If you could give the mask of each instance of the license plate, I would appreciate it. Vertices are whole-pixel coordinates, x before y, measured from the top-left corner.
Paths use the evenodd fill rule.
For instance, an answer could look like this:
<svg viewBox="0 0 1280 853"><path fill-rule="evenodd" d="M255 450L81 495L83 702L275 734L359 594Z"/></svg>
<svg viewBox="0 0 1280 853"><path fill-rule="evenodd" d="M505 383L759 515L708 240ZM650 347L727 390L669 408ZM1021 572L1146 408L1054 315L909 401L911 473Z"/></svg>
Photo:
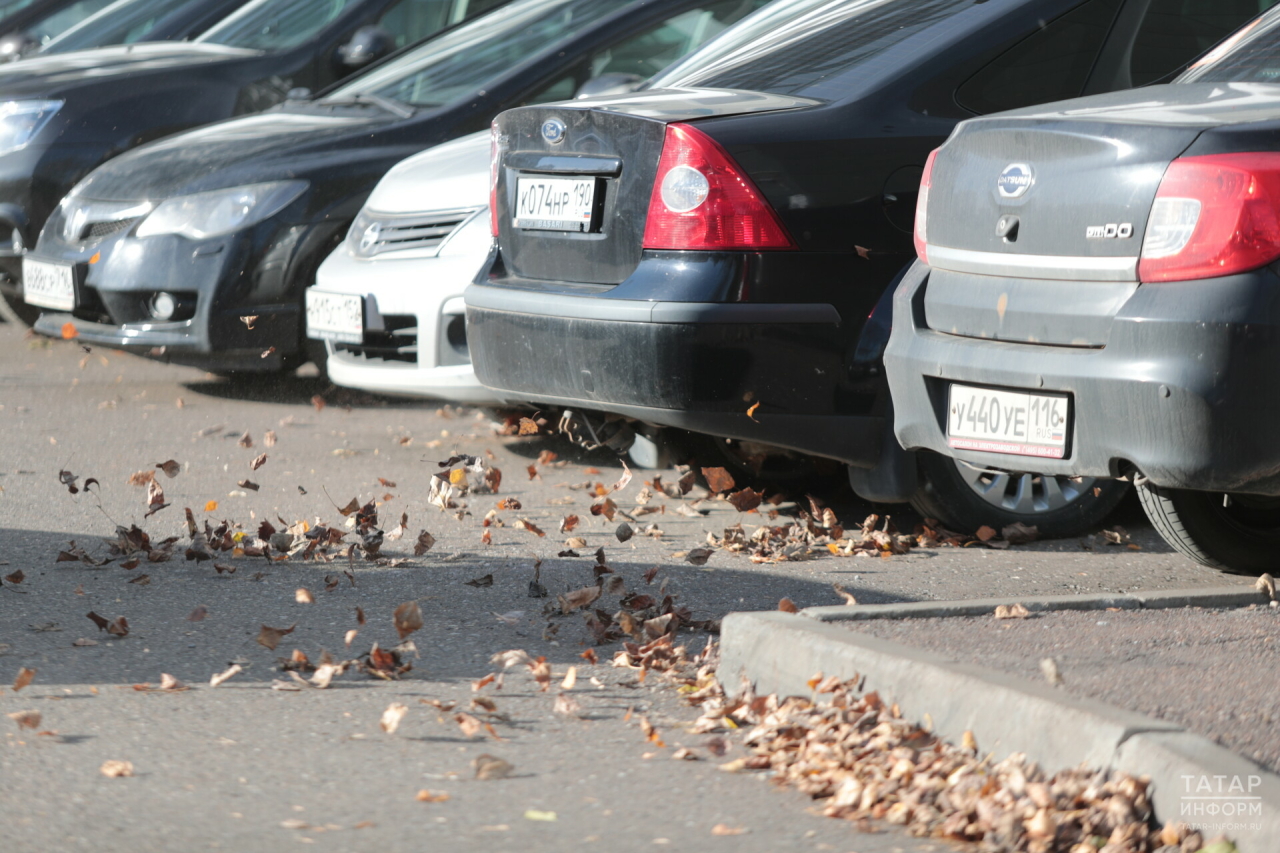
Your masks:
<svg viewBox="0 0 1280 853"><path fill-rule="evenodd" d="M595 205L596 179L532 178L518 178L515 226L524 229L570 231L588 231L593 218Z"/></svg>
<svg viewBox="0 0 1280 853"><path fill-rule="evenodd" d="M27 304L57 310L72 311L76 306L74 266L65 264L52 263L23 258L23 299Z"/></svg>
<svg viewBox="0 0 1280 853"><path fill-rule="evenodd" d="M364 328L364 297L357 294L339 294L308 288L306 292L306 320L307 336L313 339L328 340L343 343L362 343Z"/></svg>
<svg viewBox="0 0 1280 853"><path fill-rule="evenodd" d="M1045 458L1063 458L1065 454L1070 404L1068 396L1002 391L952 384L949 393L947 437L949 446L962 449Z"/></svg>

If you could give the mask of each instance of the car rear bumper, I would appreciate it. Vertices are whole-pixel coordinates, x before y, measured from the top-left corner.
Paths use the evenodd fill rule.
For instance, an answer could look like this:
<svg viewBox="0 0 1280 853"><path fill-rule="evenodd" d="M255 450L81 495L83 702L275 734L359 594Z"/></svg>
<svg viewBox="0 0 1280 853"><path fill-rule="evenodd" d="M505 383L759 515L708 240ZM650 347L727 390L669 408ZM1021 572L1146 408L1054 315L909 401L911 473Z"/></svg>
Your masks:
<svg viewBox="0 0 1280 853"><path fill-rule="evenodd" d="M1120 476L1135 468L1159 487L1280 495L1280 443L1273 438L1280 419L1280 387L1274 370L1280 362L1280 280L1273 269L1213 280L1140 285L1113 319L1105 347L1086 348L1032 345L962 337L928 329L923 306L930 268L918 262L901 282L894 296L893 330L884 360L894 403L894 430L904 449L925 449L993 468L1098 477ZM1045 459L950 448L945 431L949 383L954 381L1002 389L1068 393L1073 414L1065 459Z"/></svg>
<svg viewBox="0 0 1280 853"><path fill-rule="evenodd" d="M839 312L830 304L813 303L681 302L612 298L596 293L573 294L567 284L555 292L474 283L466 292L468 335L473 363L479 380L508 399L610 411L654 425L676 427L723 437L765 443L870 467L879 459L884 422L879 416L840 413L837 404L846 344Z"/></svg>

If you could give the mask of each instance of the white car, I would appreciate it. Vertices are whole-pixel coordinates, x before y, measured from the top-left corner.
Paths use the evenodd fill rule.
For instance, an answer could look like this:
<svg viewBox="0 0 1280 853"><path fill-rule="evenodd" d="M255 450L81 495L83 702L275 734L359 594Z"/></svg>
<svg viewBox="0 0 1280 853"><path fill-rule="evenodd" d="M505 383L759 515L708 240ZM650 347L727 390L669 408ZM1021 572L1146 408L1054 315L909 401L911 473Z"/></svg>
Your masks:
<svg viewBox="0 0 1280 853"><path fill-rule="evenodd" d="M426 150L397 164L376 186L343 242L319 267L315 284L307 290L307 337L326 342L328 377L340 385L393 395L448 399L471 404L496 404L504 402L475 378L467 348L463 291L486 259L492 240L488 209L490 139L488 130Z"/></svg>

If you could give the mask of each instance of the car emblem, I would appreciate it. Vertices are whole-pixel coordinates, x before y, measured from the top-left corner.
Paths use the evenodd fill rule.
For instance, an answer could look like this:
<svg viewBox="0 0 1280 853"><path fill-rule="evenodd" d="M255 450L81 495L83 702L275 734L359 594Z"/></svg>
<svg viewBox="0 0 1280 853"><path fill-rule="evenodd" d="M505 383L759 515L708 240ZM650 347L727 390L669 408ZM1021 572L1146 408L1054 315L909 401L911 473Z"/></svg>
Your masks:
<svg viewBox="0 0 1280 853"><path fill-rule="evenodd" d="M1020 163L1014 163L1005 167L997 181L997 188L1001 197L1009 199L1018 198L1025 194L1034 183L1034 172L1028 164Z"/></svg>
<svg viewBox="0 0 1280 853"><path fill-rule="evenodd" d="M365 252L369 251L379 242L381 229L380 223L374 222L367 227L363 233L360 240L360 249Z"/></svg>
<svg viewBox="0 0 1280 853"><path fill-rule="evenodd" d="M549 118L542 123L541 128L541 135L548 143L557 144L564 140L566 132L566 126L564 122L557 118Z"/></svg>

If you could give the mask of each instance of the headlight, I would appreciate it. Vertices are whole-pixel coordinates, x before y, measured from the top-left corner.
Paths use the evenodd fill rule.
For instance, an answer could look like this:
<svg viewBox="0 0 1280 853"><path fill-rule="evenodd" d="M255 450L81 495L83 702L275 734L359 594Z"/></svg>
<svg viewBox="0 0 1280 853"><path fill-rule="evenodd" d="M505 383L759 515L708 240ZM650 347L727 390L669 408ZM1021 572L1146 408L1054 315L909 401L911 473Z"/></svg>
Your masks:
<svg viewBox="0 0 1280 853"><path fill-rule="evenodd" d="M261 221L277 213L303 193L309 185L304 181L285 181L250 185L183 196L164 201L142 222L136 233L139 238L167 234L177 234L193 240L201 240L224 235Z"/></svg>
<svg viewBox="0 0 1280 853"><path fill-rule="evenodd" d="M9 153L25 147L52 118L63 105L63 100L39 100L37 101L9 101L0 103L0 155Z"/></svg>

